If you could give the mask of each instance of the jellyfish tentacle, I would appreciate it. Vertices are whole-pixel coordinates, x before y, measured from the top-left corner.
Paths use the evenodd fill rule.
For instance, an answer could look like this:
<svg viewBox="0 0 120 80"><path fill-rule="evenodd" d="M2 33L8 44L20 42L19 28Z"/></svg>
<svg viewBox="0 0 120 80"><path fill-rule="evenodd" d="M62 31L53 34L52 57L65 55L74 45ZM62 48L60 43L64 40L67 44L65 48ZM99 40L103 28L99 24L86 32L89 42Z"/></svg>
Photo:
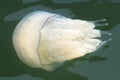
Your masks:
<svg viewBox="0 0 120 80"><path fill-rule="evenodd" d="M104 22L108 20L106 19L98 19L100 20L91 21L95 23L101 22Z"/></svg>
<svg viewBox="0 0 120 80"><path fill-rule="evenodd" d="M106 19L98 19L100 20L91 21L89 21L93 23L97 26L105 26L109 25L106 21L108 20Z"/></svg>
<svg viewBox="0 0 120 80"><path fill-rule="evenodd" d="M107 23L95 23L96 26L106 26L110 24Z"/></svg>
<svg viewBox="0 0 120 80"><path fill-rule="evenodd" d="M101 35L107 35L111 36L112 34L108 32L104 31L100 31Z"/></svg>
<svg viewBox="0 0 120 80"><path fill-rule="evenodd" d="M112 40L111 38L107 40L101 42L99 46L98 46L96 50L98 50L102 47L107 43Z"/></svg>

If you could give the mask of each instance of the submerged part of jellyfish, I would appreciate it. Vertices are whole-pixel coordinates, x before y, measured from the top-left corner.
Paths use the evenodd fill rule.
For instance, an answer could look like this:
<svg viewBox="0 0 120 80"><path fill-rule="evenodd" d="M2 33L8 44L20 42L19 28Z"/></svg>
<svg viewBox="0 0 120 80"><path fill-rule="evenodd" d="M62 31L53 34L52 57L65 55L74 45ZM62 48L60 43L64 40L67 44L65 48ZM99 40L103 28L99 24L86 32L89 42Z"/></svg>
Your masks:
<svg viewBox="0 0 120 80"><path fill-rule="evenodd" d="M109 24L104 23L105 19L98 20L94 21L88 21L77 19L73 19L67 18L63 16L56 14L51 13L42 11L35 11L37 12L33 12L24 17L17 26L14 32L13 37L13 44L18 55L21 60L26 64L32 67L36 68L40 68L44 69L48 71L52 71L56 69L56 68L60 66L66 61L81 57L89 53L96 51L98 48L109 40L103 41L102 41L97 37L102 37L101 32L100 30L96 30L95 27L96 26L104 26ZM110 33L106 32L102 32L102 33L110 35Z"/></svg>

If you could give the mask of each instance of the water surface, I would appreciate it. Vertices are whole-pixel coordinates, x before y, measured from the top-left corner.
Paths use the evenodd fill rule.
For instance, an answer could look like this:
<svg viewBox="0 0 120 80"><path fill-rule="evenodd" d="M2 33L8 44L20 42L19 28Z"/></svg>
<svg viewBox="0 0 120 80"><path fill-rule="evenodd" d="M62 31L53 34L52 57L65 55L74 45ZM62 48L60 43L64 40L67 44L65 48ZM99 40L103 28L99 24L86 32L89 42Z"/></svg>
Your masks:
<svg viewBox="0 0 120 80"><path fill-rule="evenodd" d="M120 80L120 52L120 1L118 0L1 0L0 3L0 80ZM25 15L29 13L38 10L47 11L51 12L58 13L67 17L80 19L87 20L93 20L102 19L104 18L108 20L109 26L99 27L96 28L110 32L113 35L110 37L113 39L102 48L100 50L81 58L76 59L72 61L66 62L63 66L52 72L48 72L41 69L37 69L31 68L22 63L17 56L12 44L12 36L14 29L17 24Z"/></svg>

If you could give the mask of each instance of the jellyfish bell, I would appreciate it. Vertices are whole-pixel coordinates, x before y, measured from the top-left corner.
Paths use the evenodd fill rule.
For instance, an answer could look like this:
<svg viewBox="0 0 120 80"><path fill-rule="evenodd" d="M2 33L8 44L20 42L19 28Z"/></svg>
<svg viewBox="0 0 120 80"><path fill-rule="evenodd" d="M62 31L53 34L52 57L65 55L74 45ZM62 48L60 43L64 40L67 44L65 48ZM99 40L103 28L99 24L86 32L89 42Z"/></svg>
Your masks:
<svg viewBox="0 0 120 80"><path fill-rule="evenodd" d="M98 22L105 21L105 19L103 20L91 21L87 21L83 20L66 18L66 17L60 15L42 11L35 11L37 12L33 12L24 17L18 24L15 29L13 35L13 44L19 58L26 64L34 68L40 68L44 69L48 71L52 71L56 69L56 68L60 66L66 61L81 57L89 53L96 51L99 46L108 41L102 41L98 39L97 38L97 37L101 37L101 31L99 30L94 29L95 27L95 26L99 25L103 26L107 24L100 23Z"/></svg>

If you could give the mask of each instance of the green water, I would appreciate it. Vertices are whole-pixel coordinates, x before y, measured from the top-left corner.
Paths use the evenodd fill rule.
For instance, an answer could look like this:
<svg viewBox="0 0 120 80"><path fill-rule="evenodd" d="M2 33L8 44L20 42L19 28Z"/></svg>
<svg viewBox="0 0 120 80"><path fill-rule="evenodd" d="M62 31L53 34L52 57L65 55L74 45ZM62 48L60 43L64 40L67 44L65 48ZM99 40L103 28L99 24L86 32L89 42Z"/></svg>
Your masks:
<svg viewBox="0 0 120 80"><path fill-rule="evenodd" d="M0 80L120 80L120 30L120 1L118 0L0 0ZM72 61L66 62L63 66L52 72L48 72L41 69L37 69L31 68L22 63L17 56L12 44L12 36L14 29L17 24L25 15L29 13L38 10L47 11L51 12L58 13L67 17L80 19L91 20L103 19L104 18L108 20L109 26L99 27L98 28L109 32L112 33L112 37L111 35L112 40L99 50L82 58L76 59Z"/></svg>

